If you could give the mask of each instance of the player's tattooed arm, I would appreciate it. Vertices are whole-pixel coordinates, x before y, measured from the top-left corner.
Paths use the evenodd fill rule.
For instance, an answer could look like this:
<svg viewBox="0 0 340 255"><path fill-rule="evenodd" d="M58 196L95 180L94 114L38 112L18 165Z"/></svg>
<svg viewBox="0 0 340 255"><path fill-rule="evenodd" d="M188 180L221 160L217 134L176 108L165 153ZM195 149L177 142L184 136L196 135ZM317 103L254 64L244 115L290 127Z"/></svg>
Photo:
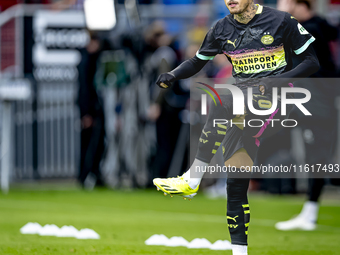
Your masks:
<svg viewBox="0 0 340 255"><path fill-rule="evenodd" d="M256 4L252 4L249 9L248 9L244 12L240 14L235 14L234 17L237 21L241 23L246 24L251 20L252 20L255 15L256 15L256 10L257 12L258 6Z"/></svg>
<svg viewBox="0 0 340 255"><path fill-rule="evenodd" d="M209 60L202 60L195 56L195 57L185 61L175 69L170 72L162 74L157 78L156 84L162 88L167 88L171 86L173 82L181 79L185 79L190 77L194 75L200 71L205 65L208 61Z"/></svg>

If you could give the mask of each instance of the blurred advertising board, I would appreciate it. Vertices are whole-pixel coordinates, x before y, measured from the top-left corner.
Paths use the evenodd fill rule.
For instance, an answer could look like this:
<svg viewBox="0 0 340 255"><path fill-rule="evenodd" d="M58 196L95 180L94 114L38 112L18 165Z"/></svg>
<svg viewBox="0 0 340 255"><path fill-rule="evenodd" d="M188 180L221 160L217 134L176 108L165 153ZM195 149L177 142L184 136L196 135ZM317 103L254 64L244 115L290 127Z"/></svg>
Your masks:
<svg viewBox="0 0 340 255"><path fill-rule="evenodd" d="M79 50L85 48L89 40L89 35L86 29L85 19L83 11L77 10L58 11L38 10L32 16L24 18L24 36L23 40L24 50L24 72L26 77L31 77L34 96L30 103L18 103L16 110L18 118L16 122L16 161L17 178L33 178L69 177L75 176L78 166L77 160L79 152L79 111L76 103L78 92L79 63L81 62L81 54Z"/></svg>

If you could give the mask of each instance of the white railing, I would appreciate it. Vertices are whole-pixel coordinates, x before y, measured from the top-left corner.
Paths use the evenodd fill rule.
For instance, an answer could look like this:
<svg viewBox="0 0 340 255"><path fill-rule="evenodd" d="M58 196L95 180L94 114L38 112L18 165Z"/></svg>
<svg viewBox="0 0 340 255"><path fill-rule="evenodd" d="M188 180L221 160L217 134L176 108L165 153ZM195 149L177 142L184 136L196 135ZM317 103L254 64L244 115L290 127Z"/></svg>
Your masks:
<svg viewBox="0 0 340 255"><path fill-rule="evenodd" d="M1 179L1 183L4 191L8 191L8 178L14 179L51 178L56 177L63 178L76 177L80 147L79 111L76 102L78 86L76 79L71 82L60 80L52 83L43 79L39 79L33 71L29 79L32 84L34 96L25 101L19 101L10 106L3 101L0 106L0 112L8 121L1 120L2 134L2 169L6 168ZM0 40L0 84L4 84L4 78L14 81L25 77L24 68L25 63L24 59L25 49L24 41L25 17L31 17L35 20L36 13L49 9L50 5L28 5L20 4L10 8L0 14L0 34L6 35L0 39L7 38L6 45L13 54L9 55L10 64L6 69L1 66L5 59L1 59L4 54L4 40ZM64 12L52 12L57 15ZM39 74L43 72L44 68L42 68ZM10 126L4 124L9 122Z"/></svg>

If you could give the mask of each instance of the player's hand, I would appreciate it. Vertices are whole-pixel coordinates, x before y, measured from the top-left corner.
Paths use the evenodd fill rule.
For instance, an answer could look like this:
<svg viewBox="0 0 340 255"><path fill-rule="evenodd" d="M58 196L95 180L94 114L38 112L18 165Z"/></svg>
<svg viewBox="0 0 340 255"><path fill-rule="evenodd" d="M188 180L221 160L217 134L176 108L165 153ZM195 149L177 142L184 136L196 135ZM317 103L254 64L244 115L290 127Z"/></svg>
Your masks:
<svg viewBox="0 0 340 255"><path fill-rule="evenodd" d="M265 93L265 86L263 85L259 85L259 90L263 96Z"/></svg>
<svg viewBox="0 0 340 255"><path fill-rule="evenodd" d="M273 87L269 81L268 79L262 79L259 83L259 84L258 88L262 95L264 95L272 92L272 87Z"/></svg>
<svg viewBox="0 0 340 255"><path fill-rule="evenodd" d="M156 82L156 84L160 87L165 89L172 86L173 83L176 79L174 75L168 72L169 73L164 73L159 76Z"/></svg>

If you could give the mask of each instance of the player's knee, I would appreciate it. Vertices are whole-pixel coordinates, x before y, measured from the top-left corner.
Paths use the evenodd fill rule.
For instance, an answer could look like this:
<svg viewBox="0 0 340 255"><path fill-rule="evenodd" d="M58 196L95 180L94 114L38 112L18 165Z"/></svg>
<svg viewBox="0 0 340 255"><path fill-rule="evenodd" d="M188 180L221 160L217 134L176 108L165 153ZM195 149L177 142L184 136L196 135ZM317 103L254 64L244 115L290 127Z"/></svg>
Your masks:
<svg viewBox="0 0 340 255"><path fill-rule="evenodd" d="M242 148L240 149L234 153L232 157L228 159L225 163L226 166L233 166L240 169L244 170L247 169L251 169L253 165L253 161L247 152L244 148ZM246 175L246 172L244 172L244 175ZM246 177L248 177L247 175Z"/></svg>

